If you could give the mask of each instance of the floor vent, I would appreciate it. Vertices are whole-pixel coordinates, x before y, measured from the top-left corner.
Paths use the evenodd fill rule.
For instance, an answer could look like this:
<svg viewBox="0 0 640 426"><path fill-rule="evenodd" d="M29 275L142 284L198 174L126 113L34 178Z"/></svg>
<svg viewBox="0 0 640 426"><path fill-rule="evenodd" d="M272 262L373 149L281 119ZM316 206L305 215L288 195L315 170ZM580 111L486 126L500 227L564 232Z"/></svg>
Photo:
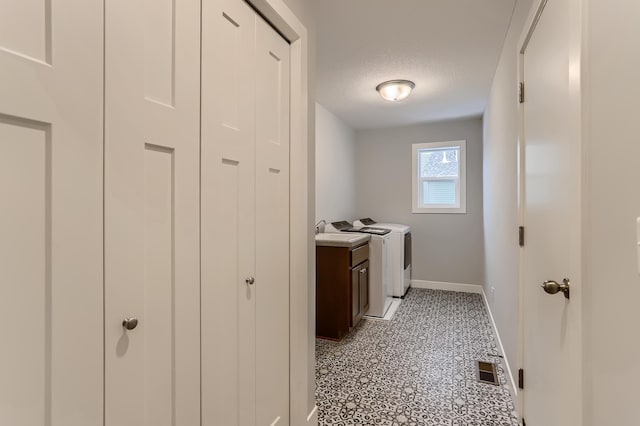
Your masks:
<svg viewBox="0 0 640 426"><path fill-rule="evenodd" d="M479 361L477 361L477 380L482 383L485 383L495 385L499 385L495 362L494 363Z"/></svg>

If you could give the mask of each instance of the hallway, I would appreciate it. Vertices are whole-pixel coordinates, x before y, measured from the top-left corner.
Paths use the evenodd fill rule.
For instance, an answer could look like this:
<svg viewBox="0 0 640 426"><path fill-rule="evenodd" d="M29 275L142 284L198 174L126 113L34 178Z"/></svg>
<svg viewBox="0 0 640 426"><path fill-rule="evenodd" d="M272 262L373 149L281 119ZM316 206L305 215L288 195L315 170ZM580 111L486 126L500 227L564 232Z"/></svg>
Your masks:
<svg viewBox="0 0 640 426"><path fill-rule="evenodd" d="M518 424L502 367L498 364L500 387L476 381L476 361L500 362L499 351L493 335L489 316L479 294L417 289L411 289L391 321L364 319L341 343L317 339L316 394L320 425L398 425L509 426Z"/></svg>

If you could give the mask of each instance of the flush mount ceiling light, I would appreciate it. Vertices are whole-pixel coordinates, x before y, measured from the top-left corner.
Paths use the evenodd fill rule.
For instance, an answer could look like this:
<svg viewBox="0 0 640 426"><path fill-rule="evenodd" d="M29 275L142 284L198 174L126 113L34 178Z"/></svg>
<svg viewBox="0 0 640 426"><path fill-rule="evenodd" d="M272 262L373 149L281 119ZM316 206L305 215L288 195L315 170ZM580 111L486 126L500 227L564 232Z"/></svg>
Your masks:
<svg viewBox="0 0 640 426"><path fill-rule="evenodd" d="M407 80L389 80L391 81L386 81L379 84L376 89L385 100L394 102L396 101L400 101L408 97L412 89L415 88L415 83L411 81Z"/></svg>

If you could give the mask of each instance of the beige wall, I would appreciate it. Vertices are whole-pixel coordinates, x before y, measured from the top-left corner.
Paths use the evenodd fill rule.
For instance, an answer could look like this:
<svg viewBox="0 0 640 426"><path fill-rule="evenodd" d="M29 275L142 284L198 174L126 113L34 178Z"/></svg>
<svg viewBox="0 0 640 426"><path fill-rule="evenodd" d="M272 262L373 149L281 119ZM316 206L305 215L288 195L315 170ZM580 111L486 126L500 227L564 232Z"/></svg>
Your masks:
<svg viewBox="0 0 640 426"><path fill-rule="evenodd" d="M518 54L518 40L533 0L520 0L517 5L496 71L483 121L484 133L483 141L484 207L485 293L495 321L512 374L516 374L521 362L521 353L519 319L519 273L520 251L517 238L518 218L518 184L517 180L519 117L517 94L518 72L517 68Z"/></svg>
<svg viewBox="0 0 640 426"><path fill-rule="evenodd" d="M357 151L357 217L370 217L378 221L405 224L411 226L413 245L413 279L481 285L484 280L484 256L482 210L482 120L477 118L372 130L356 131ZM467 140L467 214L412 214L412 184L411 167L413 143L446 141Z"/></svg>
<svg viewBox="0 0 640 426"><path fill-rule="evenodd" d="M355 132L329 111L316 102L316 222L323 219L329 222L340 220L355 220L356 208L356 180L355 173L356 157Z"/></svg>
<svg viewBox="0 0 640 426"><path fill-rule="evenodd" d="M585 62L584 94L585 171L585 268L585 340L584 344L586 389L585 420L589 426L611 425L630 426L638 424L638 383L640 379L640 283L636 237L636 219L640 214L640 109L638 101L640 94L637 77L640 66L640 2L625 0L588 0L583 3L588 6L586 24L586 45L588 54Z"/></svg>

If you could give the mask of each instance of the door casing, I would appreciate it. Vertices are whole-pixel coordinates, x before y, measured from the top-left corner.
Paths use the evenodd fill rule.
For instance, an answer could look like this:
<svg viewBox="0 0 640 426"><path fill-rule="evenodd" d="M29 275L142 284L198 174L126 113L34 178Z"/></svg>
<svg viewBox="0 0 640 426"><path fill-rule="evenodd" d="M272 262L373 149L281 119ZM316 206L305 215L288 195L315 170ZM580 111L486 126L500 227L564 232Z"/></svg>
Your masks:
<svg viewBox="0 0 640 426"><path fill-rule="evenodd" d="M585 123L583 119L589 89L584 85L588 71L585 67L588 41L585 36L588 32L587 7L579 0L569 0L573 11L570 24L570 43L574 66L567 70L574 81L571 93L571 104L577 114L576 127L580 154L577 160L580 171L580 203L579 207L580 233L580 260L581 264L579 268L580 293L588 293L588 267L584 261L588 249L589 237L588 218L584 207L587 203L589 192L586 184L588 151L587 135L584 133ZM525 321L524 316L525 302L524 250L526 246L525 197L525 135L524 108L526 104L526 78L524 74L524 53L535 28L548 2L558 0L535 0L526 19L518 44L520 48L518 52L517 73L518 82L525 82L525 103L520 103L518 109L519 125L517 169L518 207L518 217L520 226L525 226L525 246L520 248L519 287L519 335L520 357L517 361L520 367L524 366L525 350ZM579 301L581 312L581 329L582 348L588 336L588 319L590 313L582 295ZM588 382L584 373L586 364L582 361L588 356L581 352L581 407L580 411L583 419L585 410L585 397L587 393ZM516 410L522 418L524 410L524 392L526 392L526 380L527 372L525 371L525 386L516 393Z"/></svg>
<svg viewBox="0 0 640 426"><path fill-rule="evenodd" d="M314 338L315 334L315 278L313 226L314 220L313 190L314 186L314 149L309 132L308 59L309 53L307 29L298 18L282 0L246 0L249 4L269 22L290 44L290 224L290 317L290 416L291 424L317 424L317 408L315 404L315 380L314 376L315 354Z"/></svg>

